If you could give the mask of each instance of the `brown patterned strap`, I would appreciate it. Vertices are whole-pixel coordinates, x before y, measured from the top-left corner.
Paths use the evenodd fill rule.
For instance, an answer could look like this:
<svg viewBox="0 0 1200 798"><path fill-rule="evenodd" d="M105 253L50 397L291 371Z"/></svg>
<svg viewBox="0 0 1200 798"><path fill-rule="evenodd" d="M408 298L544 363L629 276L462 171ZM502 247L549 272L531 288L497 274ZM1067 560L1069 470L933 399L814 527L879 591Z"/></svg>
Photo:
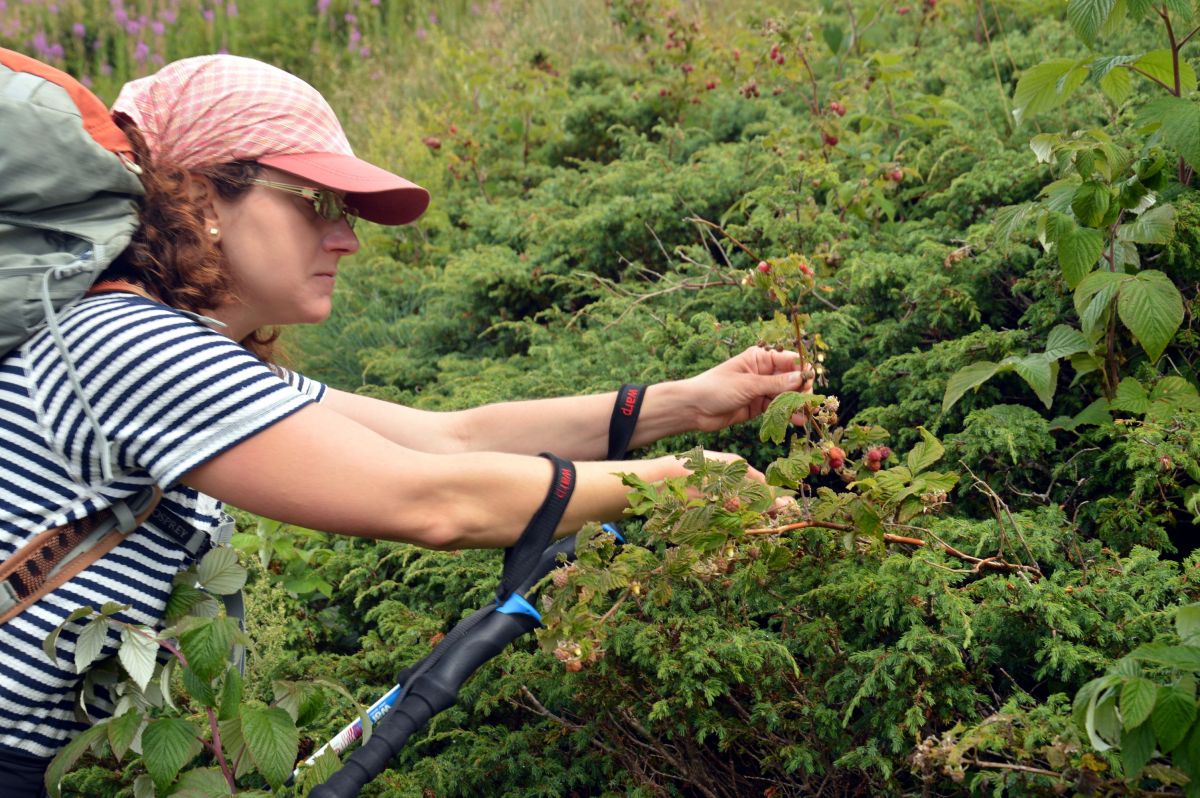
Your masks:
<svg viewBox="0 0 1200 798"><path fill-rule="evenodd" d="M4 623L71 578L113 548L152 514L161 497L161 492L156 486L151 493L139 494L117 509L107 509L93 515L41 532L0 565L0 624ZM77 547L91 538L95 539L85 552L76 552Z"/></svg>

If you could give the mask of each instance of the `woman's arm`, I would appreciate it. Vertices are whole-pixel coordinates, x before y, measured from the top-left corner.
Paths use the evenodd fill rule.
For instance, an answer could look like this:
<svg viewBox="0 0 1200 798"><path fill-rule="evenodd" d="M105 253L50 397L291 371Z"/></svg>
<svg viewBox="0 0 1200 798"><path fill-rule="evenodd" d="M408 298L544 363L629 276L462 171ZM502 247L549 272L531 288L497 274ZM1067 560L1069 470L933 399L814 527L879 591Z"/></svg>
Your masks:
<svg viewBox="0 0 1200 798"><path fill-rule="evenodd" d="M462 411L441 413L418 410L331 389L322 404L410 449L439 453L488 451L533 454L547 450L573 459L597 459L607 455L609 422L618 392L590 395L492 404ZM712 431L758 416L781 391L811 391L811 371L800 372L796 354L754 347L693 378L655 384L647 387L630 448L644 446L665 437L694 430Z"/></svg>
<svg viewBox="0 0 1200 798"><path fill-rule="evenodd" d="M307 527L353 535L403 541L435 549L507 547L515 542L546 496L554 472L550 462L541 457L494 453L458 454L431 454L403 447L329 408L311 404L185 474L183 483L256 514ZM613 473L627 471L651 481L687 473L679 459L668 457L642 461L577 463L577 486L556 535L571 533L587 521L617 519L625 507L628 490Z"/></svg>

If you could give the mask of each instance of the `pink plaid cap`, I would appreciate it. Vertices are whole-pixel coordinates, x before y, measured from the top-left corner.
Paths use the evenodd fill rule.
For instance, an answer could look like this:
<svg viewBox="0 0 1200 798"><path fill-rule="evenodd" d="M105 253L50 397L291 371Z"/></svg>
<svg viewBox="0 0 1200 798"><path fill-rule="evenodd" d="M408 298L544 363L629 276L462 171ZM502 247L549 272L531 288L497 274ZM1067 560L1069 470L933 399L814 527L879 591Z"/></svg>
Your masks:
<svg viewBox="0 0 1200 798"><path fill-rule="evenodd" d="M229 55L189 57L169 64L153 75L129 82L123 87L112 110L130 117L143 135L154 158L192 169L240 160L252 160L347 194L347 203L364 218L382 224L406 224L421 216L430 201L427 190L393 173L355 157L336 116L324 98L308 83L285 71L253 59Z"/></svg>

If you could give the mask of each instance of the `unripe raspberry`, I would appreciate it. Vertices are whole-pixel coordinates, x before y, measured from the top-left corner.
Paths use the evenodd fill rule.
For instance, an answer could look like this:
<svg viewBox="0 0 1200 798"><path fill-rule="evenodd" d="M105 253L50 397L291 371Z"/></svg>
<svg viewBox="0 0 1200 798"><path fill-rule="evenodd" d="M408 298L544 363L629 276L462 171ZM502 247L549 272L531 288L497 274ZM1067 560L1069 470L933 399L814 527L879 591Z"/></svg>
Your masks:
<svg viewBox="0 0 1200 798"><path fill-rule="evenodd" d="M571 653L561 646L554 649L553 656L560 661L565 662L571 659Z"/></svg>
<svg viewBox="0 0 1200 798"><path fill-rule="evenodd" d="M761 273L768 274L771 270L771 266L768 262L764 261L760 261L757 266L757 270Z"/></svg>
<svg viewBox="0 0 1200 798"><path fill-rule="evenodd" d="M729 512L737 512L742 508L740 497L734 496L726 500L723 506Z"/></svg>
<svg viewBox="0 0 1200 798"><path fill-rule="evenodd" d="M844 450L837 446L831 446L826 453L827 458L831 460L836 459L844 460L846 456Z"/></svg>
<svg viewBox="0 0 1200 798"><path fill-rule="evenodd" d="M864 463L868 471L877 472L881 469L881 463L877 460L868 460Z"/></svg>
<svg viewBox="0 0 1200 798"><path fill-rule="evenodd" d="M560 589L566 587L569 579L569 575L566 568L559 568L555 570L553 578L553 583L555 587Z"/></svg>
<svg viewBox="0 0 1200 798"><path fill-rule="evenodd" d="M565 668L568 672L575 673L581 671L583 667L583 663L578 660L570 660L565 663Z"/></svg>
<svg viewBox="0 0 1200 798"><path fill-rule="evenodd" d="M636 581L630 582L630 590L632 594L636 597L641 595L642 589L640 583Z"/></svg>
<svg viewBox="0 0 1200 798"><path fill-rule="evenodd" d="M451 123L448 128L448 132L452 135L457 134L458 130L457 126L453 123Z"/></svg>

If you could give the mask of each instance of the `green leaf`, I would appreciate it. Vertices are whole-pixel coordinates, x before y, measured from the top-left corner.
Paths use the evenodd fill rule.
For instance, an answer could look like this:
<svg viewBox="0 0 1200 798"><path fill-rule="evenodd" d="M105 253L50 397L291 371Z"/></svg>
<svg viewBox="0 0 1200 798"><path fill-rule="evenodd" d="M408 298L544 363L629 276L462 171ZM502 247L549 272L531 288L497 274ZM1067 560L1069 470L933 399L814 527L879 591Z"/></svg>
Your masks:
<svg viewBox="0 0 1200 798"><path fill-rule="evenodd" d="M260 774L266 779L273 789L278 789L290 774L297 756L299 736L297 728L285 710L276 707L272 708L245 707L242 712L241 724L247 748Z"/></svg>
<svg viewBox="0 0 1200 798"><path fill-rule="evenodd" d="M1037 159L1037 163L1051 163L1055 146L1062 142L1062 135L1051 133L1044 133L1033 136L1030 141L1030 147Z"/></svg>
<svg viewBox="0 0 1200 798"><path fill-rule="evenodd" d="M1131 76L1128 70L1117 68L1106 72L1098 80L1101 91L1114 105L1119 106L1129 97L1133 89Z"/></svg>
<svg viewBox="0 0 1200 798"><path fill-rule="evenodd" d="M990 361L980 361L964 367L951 376L947 383L942 404L942 411L946 413L969 389L976 389L993 376L1001 369L1001 365Z"/></svg>
<svg viewBox="0 0 1200 798"><path fill-rule="evenodd" d="M140 633L129 625L122 629L120 646L118 650L118 659L125 670L143 692L154 673L158 648L158 644L153 635L152 631L144 627L139 627Z"/></svg>
<svg viewBox="0 0 1200 798"><path fill-rule="evenodd" d="M201 744L197 736L197 728L190 722L177 718L163 718L150 723L145 729L142 736L143 762L159 791L165 791L175 779L181 768L199 752Z"/></svg>
<svg viewBox="0 0 1200 798"><path fill-rule="evenodd" d="M165 614L165 623L169 625L174 624L196 607L207 601L212 601L211 595L189 584L181 583L174 586L167 602Z"/></svg>
<svg viewBox="0 0 1200 798"><path fill-rule="evenodd" d="M1076 191L1072 199L1071 208L1080 223L1089 227L1099 227L1103 222L1111 201L1111 196L1108 186L1097 181L1085 180Z"/></svg>
<svg viewBox="0 0 1200 798"><path fill-rule="evenodd" d="M1145 413L1149 407L1149 397L1144 387L1134 377L1124 377L1118 385L1115 396L1110 405L1112 409L1140 415Z"/></svg>
<svg viewBox="0 0 1200 798"><path fill-rule="evenodd" d="M1045 231L1047 239L1056 245L1060 265L1068 285L1074 289L1088 273L1092 271L1103 252L1105 237L1100 231L1089 227L1081 227L1065 214L1051 212L1046 219Z"/></svg>
<svg viewBox="0 0 1200 798"><path fill-rule="evenodd" d="M1135 779L1152 757L1155 747L1155 734L1150 723L1144 723L1122 735L1121 740L1121 757L1124 774L1127 779Z"/></svg>
<svg viewBox="0 0 1200 798"><path fill-rule="evenodd" d="M1163 137L1169 146L1173 148L1195 169L1200 167L1200 105L1189 99L1174 97L1166 97L1151 102L1143 110L1139 118L1143 123L1160 126Z"/></svg>
<svg viewBox="0 0 1200 798"><path fill-rule="evenodd" d="M325 783L330 777L340 769L340 760L333 748L327 748L322 754L302 769L298 782L302 789Z"/></svg>
<svg viewBox="0 0 1200 798"><path fill-rule="evenodd" d="M244 586L248 572L238 564L237 551L229 547L217 547L208 552L199 564L197 571L199 584L206 590L217 595L226 595L235 593Z"/></svg>
<svg viewBox="0 0 1200 798"><path fill-rule="evenodd" d="M795 392L785 392L776 396L761 416L759 436L760 440L779 444L783 442L792 418L801 408L819 406L825 397L812 394L803 394Z"/></svg>
<svg viewBox="0 0 1200 798"><path fill-rule="evenodd" d="M917 427L923 440L915 445L908 454L906 462L910 472L915 475L929 467L941 459L944 454L944 447L937 438L923 427Z"/></svg>
<svg viewBox="0 0 1200 798"><path fill-rule="evenodd" d="M133 787L134 798L156 798L155 788L152 780L148 774L141 774L134 780Z"/></svg>
<svg viewBox="0 0 1200 798"><path fill-rule="evenodd" d="M1163 83L1169 87L1174 88L1174 68L1172 60L1172 53L1170 49L1159 49L1147 53L1131 64L1136 70ZM1181 91L1185 94L1196 88L1197 76L1194 70L1184 57L1180 57L1179 64Z"/></svg>
<svg viewBox="0 0 1200 798"><path fill-rule="evenodd" d="M1087 62L1080 62L1073 59L1052 59L1029 69L1024 72L1018 82L1014 95L1014 107L1013 114L1018 125L1030 116L1058 106L1086 79L1087 71L1082 65Z"/></svg>
<svg viewBox="0 0 1200 798"><path fill-rule="evenodd" d="M1163 643L1149 643L1138 646L1128 655L1132 658L1187 671L1200 671L1200 646L1175 646Z"/></svg>
<svg viewBox="0 0 1200 798"><path fill-rule="evenodd" d="M1182 377L1168 376L1159 380L1151 390L1149 398L1150 402L1146 417L1154 419L1167 419L1180 412L1200 412L1200 397L1195 386Z"/></svg>
<svg viewBox="0 0 1200 798"><path fill-rule="evenodd" d="M244 685L242 677L236 669L230 668L227 672L222 687L218 712L218 720L228 720L237 716L242 698Z"/></svg>
<svg viewBox="0 0 1200 798"><path fill-rule="evenodd" d="M1158 701L1151 717L1151 723L1161 751L1165 754L1173 750L1183 739L1196 716L1196 707L1195 696L1178 687L1162 687L1159 691Z"/></svg>
<svg viewBox="0 0 1200 798"><path fill-rule="evenodd" d="M196 702L206 707L215 708L217 704L217 695L211 681L202 678L189 667L183 667L180 672L182 686L185 692Z"/></svg>
<svg viewBox="0 0 1200 798"><path fill-rule="evenodd" d="M1077 330L1065 324L1060 324L1051 329L1047 337L1045 356L1051 359L1059 359L1083 352L1087 352L1090 346L1086 338Z"/></svg>
<svg viewBox="0 0 1200 798"><path fill-rule="evenodd" d="M51 798L61 798L61 783L62 779L84 753L97 741L105 737L107 724L102 722L87 729L73 739L57 753L50 763L45 775L44 782Z"/></svg>
<svg viewBox="0 0 1200 798"><path fill-rule="evenodd" d="M1132 278L1128 275L1104 270L1089 273L1077 286L1074 293L1074 304L1081 321L1082 333L1092 341L1096 341L1103 333L1109 307L1118 292L1120 285Z"/></svg>
<svg viewBox="0 0 1200 798"><path fill-rule="evenodd" d="M1005 359L1001 364L1011 364L1013 368L1033 389L1046 408L1050 408L1056 388L1059 365L1057 360L1049 358L1043 353L1037 353L1018 358L1014 357Z"/></svg>
<svg viewBox="0 0 1200 798"><path fill-rule="evenodd" d="M1120 225L1117 234L1118 240L1144 244L1166 244L1174 237L1176 214L1173 206L1167 204L1154 207L1138 215L1133 221Z"/></svg>
<svg viewBox="0 0 1200 798"><path fill-rule="evenodd" d="M99 657L106 642L109 629L107 617L102 616L94 619L84 626L76 640L75 661L76 672L82 674Z"/></svg>
<svg viewBox="0 0 1200 798"><path fill-rule="evenodd" d="M180 778L169 798L227 798L230 794L230 788L222 772L217 768L200 768L187 771ZM246 796L245 791L238 795Z"/></svg>
<svg viewBox="0 0 1200 798"><path fill-rule="evenodd" d="M1121 320L1133 334L1152 362L1157 360L1169 343L1182 322L1184 315L1182 296L1168 276L1158 270L1145 270L1122 284L1118 304L1118 313Z"/></svg>
<svg viewBox="0 0 1200 798"><path fill-rule="evenodd" d="M1155 705L1158 689L1154 683L1144 677L1135 677L1128 680L1122 688L1120 698L1120 707L1124 728L1128 730L1141 725L1149 719Z"/></svg>
<svg viewBox="0 0 1200 798"><path fill-rule="evenodd" d="M1096 37L1105 23L1117 0L1069 0L1067 8L1067 18L1076 35L1090 47L1094 45Z"/></svg>
<svg viewBox="0 0 1200 798"><path fill-rule="evenodd" d="M1192 643L1192 639L1200 635L1200 603L1195 603L1180 608L1175 614L1175 624L1177 633L1185 644Z"/></svg>
<svg viewBox="0 0 1200 798"><path fill-rule="evenodd" d="M136 708L131 708L123 714L110 720L107 725L107 736L110 747L118 761L122 759L133 743L142 724L142 713Z"/></svg>
<svg viewBox="0 0 1200 798"><path fill-rule="evenodd" d="M232 649L236 620L226 617L210 620L179 636L180 647L191 669L200 678L211 681L223 670Z"/></svg>
<svg viewBox="0 0 1200 798"><path fill-rule="evenodd" d="M833 55L837 55L841 49L842 44L845 36L843 29L835 25L825 25L822 29L822 38L830 50Z"/></svg>

